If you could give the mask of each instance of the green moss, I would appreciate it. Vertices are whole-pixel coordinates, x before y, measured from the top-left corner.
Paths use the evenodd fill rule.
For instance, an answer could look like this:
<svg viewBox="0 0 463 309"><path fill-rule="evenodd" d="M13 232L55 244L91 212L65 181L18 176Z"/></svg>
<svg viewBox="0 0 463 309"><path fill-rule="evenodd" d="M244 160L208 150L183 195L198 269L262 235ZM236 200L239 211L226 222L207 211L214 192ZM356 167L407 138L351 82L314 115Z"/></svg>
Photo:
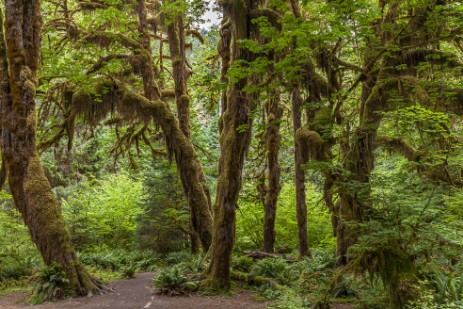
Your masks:
<svg viewBox="0 0 463 309"><path fill-rule="evenodd" d="M328 157L325 153L324 147L325 141L320 137L319 132L311 131L304 127L302 127L297 130L296 135L296 141L300 146L301 151L304 162L307 162L309 159L322 161Z"/></svg>
<svg viewBox="0 0 463 309"><path fill-rule="evenodd" d="M31 95L35 95L36 91L36 86L34 82L29 79L24 81L22 87L23 91L24 91L30 94Z"/></svg>
<svg viewBox="0 0 463 309"><path fill-rule="evenodd" d="M59 225L64 224L64 220L58 211L60 211L58 201L54 195L48 180L45 175L39 159L38 155L34 154L29 160L24 181L24 189L25 197L30 205L27 206L32 210L36 210L47 212L46 216L49 216L50 223L55 223L47 226ZM45 214L40 214L41 218L45 218Z"/></svg>
<svg viewBox="0 0 463 309"><path fill-rule="evenodd" d="M284 286L281 285L271 278L263 277L265 276L253 275L247 273L236 271L232 271L231 273L231 277L234 281L235 280L244 282L249 285L260 286L265 284L270 285L273 289L280 290L284 290Z"/></svg>
<svg viewBox="0 0 463 309"><path fill-rule="evenodd" d="M417 281L416 270L411 258L405 252L401 250L399 246L385 245L363 250L356 258L354 258L346 268L337 275L339 276L352 269L355 273L360 274L365 272L369 274L371 278L379 275L387 292L391 306L395 309L405 308L406 304L417 297L414 284Z"/></svg>

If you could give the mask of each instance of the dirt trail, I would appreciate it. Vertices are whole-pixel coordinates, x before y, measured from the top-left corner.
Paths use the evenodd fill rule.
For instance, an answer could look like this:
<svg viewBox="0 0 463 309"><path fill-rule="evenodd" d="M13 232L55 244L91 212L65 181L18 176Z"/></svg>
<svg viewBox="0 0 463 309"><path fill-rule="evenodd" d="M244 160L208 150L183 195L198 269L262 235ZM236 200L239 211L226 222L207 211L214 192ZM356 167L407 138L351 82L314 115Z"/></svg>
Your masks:
<svg viewBox="0 0 463 309"><path fill-rule="evenodd" d="M25 304L27 300L27 296L24 292L19 292L0 298L0 309L22 309L26 308L41 309L99 309L103 308L118 309L191 309L195 308L208 309L260 309L267 308L267 304L256 302L251 299L252 293L244 291L230 297L218 296L206 296L198 295L174 297L155 295L150 287L153 277L153 273L142 273L133 279L116 281L111 284L114 289L114 293L73 299L33 306Z"/></svg>

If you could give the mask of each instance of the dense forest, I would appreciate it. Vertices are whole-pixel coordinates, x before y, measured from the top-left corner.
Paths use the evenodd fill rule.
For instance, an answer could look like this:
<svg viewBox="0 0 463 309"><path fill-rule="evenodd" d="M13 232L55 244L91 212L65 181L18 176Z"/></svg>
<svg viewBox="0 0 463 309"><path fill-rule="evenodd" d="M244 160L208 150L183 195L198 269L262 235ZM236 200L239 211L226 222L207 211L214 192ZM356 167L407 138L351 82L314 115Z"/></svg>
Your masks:
<svg viewBox="0 0 463 309"><path fill-rule="evenodd" d="M269 308L377 308L463 308L463 2L448 0L221 0L217 3L199 0L2 0L0 7L0 147L1 151L0 194L0 296L26 289L33 304L69 297L113 293L110 280L135 277L138 272L153 272L153 290L166 295L232 293L237 289L249 289L260 299L270 301Z"/></svg>

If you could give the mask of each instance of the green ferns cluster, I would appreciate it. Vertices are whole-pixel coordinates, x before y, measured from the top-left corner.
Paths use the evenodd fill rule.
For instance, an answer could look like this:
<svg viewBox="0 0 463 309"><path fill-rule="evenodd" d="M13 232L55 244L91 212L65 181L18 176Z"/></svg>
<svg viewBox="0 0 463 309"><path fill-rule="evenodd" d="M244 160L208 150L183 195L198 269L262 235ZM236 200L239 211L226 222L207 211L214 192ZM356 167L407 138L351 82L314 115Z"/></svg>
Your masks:
<svg viewBox="0 0 463 309"><path fill-rule="evenodd" d="M37 304L42 303L47 301L51 301L64 298L68 296L72 296L73 291L71 286L69 285L69 281L65 272L60 265L55 263L48 266L44 267L35 275L34 280L34 287L32 301L33 304Z"/></svg>

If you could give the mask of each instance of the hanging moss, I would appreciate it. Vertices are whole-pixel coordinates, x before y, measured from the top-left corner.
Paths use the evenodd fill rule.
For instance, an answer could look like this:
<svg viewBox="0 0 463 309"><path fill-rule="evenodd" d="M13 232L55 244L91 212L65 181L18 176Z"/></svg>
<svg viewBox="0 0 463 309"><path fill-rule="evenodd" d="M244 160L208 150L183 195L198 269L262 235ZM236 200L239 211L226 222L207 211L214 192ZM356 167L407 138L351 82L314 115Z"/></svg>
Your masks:
<svg viewBox="0 0 463 309"><path fill-rule="evenodd" d="M296 135L296 142L299 143L304 162L308 162L310 159L322 161L322 160L326 159L325 149L324 148L325 142L320 136L318 132L308 130L304 127L302 127L297 130Z"/></svg>
<svg viewBox="0 0 463 309"><path fill-rule="evenodd" d="M348 271L352 271L358 275L368 273L372 280L376 275L380 277L388 294L391 306L395 309L401 309L405 308L407 303L418 296L414 286L417 281L416 269L411 257L397 245L384 245L367 248L363 248L361 252L354 254L358 255L338 274L338 277Z"/></svg>
<svg viewBox="0 0 463 309"><path fill-rule="evenodd" d="M118 34L102 31L97 32L93 32L86 35L80 39L80 42L85 43L91 43L95 44L101 48L106 49L112 45L118 43L123 46L132 49L136 49L141 47L139 43L136 41L123 34Z"/></svg>
<svg viewBox="0 0 463 309"><path fill-rule="evenodd" d="M404 156L409 160L414 162L418 162L424 154L422 152L417 150L410 145L407 141L401 138L399 138L377 137L376 141L377 141L378 145L385 146L392 152L400 154Z"/></svg>
<svg viewBox="0 0 463 309"><path fill-rule="evenodd" d="M72 97L72 104L71 109L78 115L83 115L85 120L94 126L99 123L111 113L117 111L122 120L129 122L134 122L138 121L147 124L152 117L153 107L148 100L142 96L132 91L128 90L125 86L120 83L112 81L106 79L102 79L96 83L93 89L82 89L75 91Z"/></svg>

